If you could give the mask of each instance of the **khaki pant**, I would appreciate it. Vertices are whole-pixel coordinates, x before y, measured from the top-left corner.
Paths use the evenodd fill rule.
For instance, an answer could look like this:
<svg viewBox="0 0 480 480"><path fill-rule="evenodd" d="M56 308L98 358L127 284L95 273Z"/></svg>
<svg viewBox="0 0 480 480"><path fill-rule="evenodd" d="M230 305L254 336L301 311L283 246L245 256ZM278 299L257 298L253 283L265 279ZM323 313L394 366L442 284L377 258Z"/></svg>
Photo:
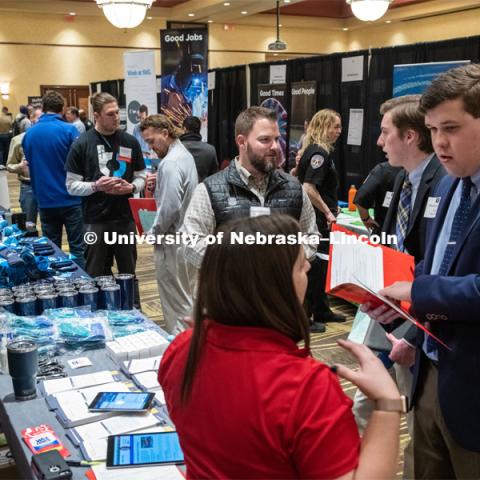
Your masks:
<svg viewBox="0 0 480 480"><path fill-rule="evenodd" d="M157 283L164 319L166 323L166 330L170 333L175 334L184 329L179 322L186 316L192 316L193 304L191 286L192 274L183 254L183 249L181 245L162 245L155 246L154 253Z"/></svg>
<svg viewBox="0 0 480 480"><path fill-rule="evenodd" d="M439 406L437 385L438 377L437 369L425 356L422 360L422 370L414 410L414 463L415 479L480 479L480 453L467 450L456 443L452 438L446 426ZM473 371L472 381L476 381Z"/></svg>
<svg viewBox="0 0 480 480"><path fill-rule="evenodd" d="M363 434L374 408L373 402L361 391L357 389L354 399L353 411L358 428L361 435ZM409 368L395 363L389 372L396 382L401 394L410 398L412 386L413 376ZM403 478L408 479L413 479L413 450L412 439L404 450L404 467ZM408 431L411 438L413 438L413 412L410 411L406 416Z"/></svg>

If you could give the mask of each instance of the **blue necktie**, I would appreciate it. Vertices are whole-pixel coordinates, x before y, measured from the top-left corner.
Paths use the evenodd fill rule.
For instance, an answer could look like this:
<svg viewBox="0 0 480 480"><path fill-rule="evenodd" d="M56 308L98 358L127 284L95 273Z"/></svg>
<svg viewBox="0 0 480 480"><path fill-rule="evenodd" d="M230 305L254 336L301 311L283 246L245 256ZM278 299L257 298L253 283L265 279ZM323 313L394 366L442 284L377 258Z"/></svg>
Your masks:
<svg viewBox="0 0 480 480"><path fill-rule="evenodd" d="M460 202L453 219L449 240L446 247L443 259L438 272L439 275L446 275L453 256L457 241L464 229L471 210L471 194L472 182L469 176L462 179L462 189Z"/></svg>
<svg viewBox="0 0 480 480"><path fill-rule="evenodd" d="M397 212L396 230L397 240L397 249L402 252L405 250L404 243L405 238L408 227L411 206L412 190L412 185L407 174L405 178L400 196L400 199Z"/></svg>
<svg viewBox="0 0 480 480"><path fill-rule="evenodd" d="M438 272L439 275L446 275L451 262L457 241L464 230L468 218L471 210L471 194L472 182L469 176L462 179L462 189L460 202L453 219L449 240L446 247L443 259ZM427 339L426 349L428 354L436 349L436 342L429 336Z"/></svg>

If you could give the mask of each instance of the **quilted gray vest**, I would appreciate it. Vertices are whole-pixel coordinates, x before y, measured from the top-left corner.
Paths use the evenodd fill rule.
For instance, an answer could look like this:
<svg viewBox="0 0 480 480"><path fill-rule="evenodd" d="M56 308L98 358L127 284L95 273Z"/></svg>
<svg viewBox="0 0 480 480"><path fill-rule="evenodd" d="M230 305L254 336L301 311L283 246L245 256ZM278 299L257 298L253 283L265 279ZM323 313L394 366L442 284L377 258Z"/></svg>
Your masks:
<svg viewBox="0 0 480 480"><path fill-rule="evenodd" d="M217 227L231 219L250 216L250 206L262 206L256 195L250 191L242 180L233 160L229 167L205 179L204 184L207 190L215 217ZM303 200L302 187L297 179L280 170L274 170L270 175L266 193L264 207L269 207L272 214L277 213L287 214L293 217L298 221L301 215Z"/></svg>

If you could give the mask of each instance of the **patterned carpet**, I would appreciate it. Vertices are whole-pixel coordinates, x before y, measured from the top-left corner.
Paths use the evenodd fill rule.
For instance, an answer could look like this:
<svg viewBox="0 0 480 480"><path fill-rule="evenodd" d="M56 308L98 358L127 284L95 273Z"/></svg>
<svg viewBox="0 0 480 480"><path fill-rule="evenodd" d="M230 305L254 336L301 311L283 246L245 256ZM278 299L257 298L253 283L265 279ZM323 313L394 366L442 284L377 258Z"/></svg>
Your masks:
<svg viewBox="0 0 480 480"><path fill-rule="evenodd" d="M336 341L341 338L346 338L351 328L356 309L353 305L336 298L331 298L331 304L333 311L347 315L348 321L344 323L327 323L327 331L322 334L312 334L311 343L311 349L314 357L329 365L340 363L353 368L355 367L355 363L351 356L338 347ZM137 275L139 282L142 308L143 312L160 325L163 326L163 317L157 291L152 251L152 247L147 245L138 246ZM19 184L15 175L8 174L9 192L13 210L19 211L18 195L19 191ZM405 419L402 419L401 437L402 451L409 439L406 427ZM346 394L352 398L355 392L355 387L349 382L341 380L341 384ZM403 468L403 453L399 462L398 478L401 478L401 472ZM66 241L66 235L63 236L63 250L68 252L68 245Z"/></svg>

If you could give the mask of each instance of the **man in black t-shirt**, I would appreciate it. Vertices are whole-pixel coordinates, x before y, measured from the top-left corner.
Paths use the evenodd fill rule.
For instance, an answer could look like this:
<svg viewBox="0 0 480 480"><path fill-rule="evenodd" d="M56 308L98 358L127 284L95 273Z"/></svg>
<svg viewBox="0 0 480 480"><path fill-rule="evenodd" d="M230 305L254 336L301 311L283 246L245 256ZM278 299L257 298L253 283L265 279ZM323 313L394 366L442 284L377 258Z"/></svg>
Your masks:
<svg viewBox="0 0 480 480"><path fill-rule="evenodd" d="M136 192L144 189L146 175L145 166L139 143L133 136L119 129L119 109L117 100L108 93L98 93L91 97L95 120L95 127L81 135L71 148L66 161L67 179L67 189L69 194L83 197L83 210L86 232L94 232L97 236L96 242L86 247L86 270L91 276L110 275L114 257L119 273L135 273L137 253L135 244L119 244L116 240L112 246L104 242L106 234L111 240L117 235L135 233L135 226L128 200Z"/></svg>

